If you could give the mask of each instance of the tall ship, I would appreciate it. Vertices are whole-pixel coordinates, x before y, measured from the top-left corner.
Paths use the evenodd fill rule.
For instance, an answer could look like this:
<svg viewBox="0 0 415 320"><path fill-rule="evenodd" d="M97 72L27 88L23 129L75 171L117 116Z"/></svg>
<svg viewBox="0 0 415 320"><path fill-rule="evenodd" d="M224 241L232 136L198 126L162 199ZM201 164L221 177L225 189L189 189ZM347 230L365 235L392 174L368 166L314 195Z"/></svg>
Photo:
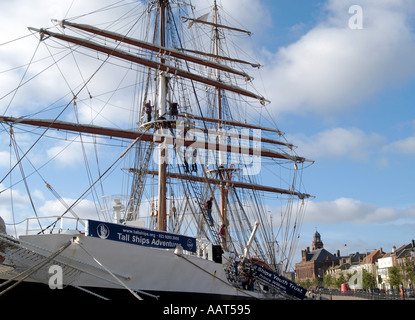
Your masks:
<svg viewBox="0 0 415 320"><path fill-rule="evenodd" d="M266 110L271 103L255 89L253 78L248 72L259 74L260 64L252 59L242 44L250 39L251 33L228 16L219 1L206 2L200 10L188 0L153 0L149 1L120 1L73 18L55 20L46 28L29 27L30 35L38 40L31 62L24 66L20 86L1 99L1 137L9 144L10 166L0 174L1 198L8 197L0 222L0 298L59 298L63 296L110 300L125 299L152 300L177 299L304 299L305 290L287 277L296 248L307 202L312 196L305 191L301 173L314 162L296 154L296 146L288 142ZM26 87L31 86L34 100L47 93L41 73L55 71L64 95L48 105L32 102L31 114L23 114L17 97ZM61 167L60 174L51 169L61 157L68 162L72 159L77 163L76 174L68 174L71 166ZM39 185L32 187L38 180L53 200L39 202ZM74 189L69 195L61 193L66 187ZM45 56L37 56L39 48L44 48ZM48 64L43 69L36 66L46 60ZM49 217L43 212L54 212Z"/></svg>

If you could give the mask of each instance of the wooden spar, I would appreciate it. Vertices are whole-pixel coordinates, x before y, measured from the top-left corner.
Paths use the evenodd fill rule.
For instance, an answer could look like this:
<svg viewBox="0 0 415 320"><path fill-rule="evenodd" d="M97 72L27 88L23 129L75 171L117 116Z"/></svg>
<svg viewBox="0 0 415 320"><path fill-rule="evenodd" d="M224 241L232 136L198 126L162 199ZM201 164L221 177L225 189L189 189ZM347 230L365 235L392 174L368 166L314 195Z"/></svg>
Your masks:
<svg viewBox="0 0 415 320"><path fill-rule="evenodd" d="M110 137L124 138L134 140L139 137L144 141L153 141L153 134L140 132L132 130L125 130L103 127L92 125L79 124L57 120L45 119L32 119L20 118L8 117L0 116L0 121L7 123L21 124L40 127L57 129L81 133L92 134Z"/></svg>
<svg viewBox="0 0 415 320"><path fill-rule="evenodd" d="M260 68L261 66L260 64L256 64L251 62L246 61L223 56L217 56L213 54L194 50L186 49L181 49L179 50L184 51L196 54L219 59L242 64L246 64L251 66L254 68Z"/></svg>
<svg viewBox="0 0 415 320"><path fill-rule="evenodd" d="M261 148L258 151L248 147L238 147L227 145L223 145L216 142L192 141L194 140L189 141L181 137L173 137L167 133L165 134L154 134L146 132L142 132L131 130L126 130L102 127L98 126L78 124L56 120L40 119L29 119L8 117L2 116L0 118L0 122L28 125L61 130L65 130L79 133L92 134L110 137L129 139L134 140L138 138L142 141L151 142L155 141L175 145L181 145L185 147L192 147L210 150L223 151L248 155L257 155L263 157L291 160L291 161L300 162L309 161L302 157L293 156L268 149Z"/></svg>
<svg viewBox="0 0 415 320"><path fill-rule="evenodd" d="M232 73L244 77L248 81L252 79L248 74L221 64L217 63L207 60L202 59L189 55L176 50L170 49L163 46L158 46L153 44L128 37L123 35L108 31L104 30L88 25L71 23L64 20L60 22L62 26L68 26L91 33L95 34L118 41L132 45L138 47L152 51L160 53L161 55L174 57L216 69L226 72Z"/></svg>
<svg viewBox="0 0 415 320"><path fill-rule="evenodd" d="M238 132L232 132L232 130L227 131L224 130L222 131L226 137L242 139L249 140L254 140L258 142L284 146L292 150L296 148L293 144L287 143L280 141L263 137L255 137L251 135L245 135ZM205 129L197 127L191 127L198 132L201 132L207 134L211 133L211 131L209 130L213 130L215 129Z"/></svg>
<svg viewBox="0 0 415 320"><path fill-rule="evenodd" d="M216 87L248 97L259 100L263 105L266 101L265 98L256 94L238 87L219 82L206 77L200 76L184 70L162 63L141 57L116 49L100 45L90 41L71 36L54 33L45 29L41 29L29 28L29 30L35 31L41 33L42 35L46 35L65 41L75 44L122 59L131 62L145 66L177 76L192 80L211 86Z"/></svg>
<svg viewBox="0 0 415 320"><path fill-rule="evenodd" d="M212 26L216 28L220 28L225 29L246 33L249 35L253 34L249 31L241 29L228 26L215 23L203 20L190 18L186 17L182 17L183 20L185 21L189 21L189 20L193 22L205 24Z"/></svg>
<svg viewBox="0 0 415 320"><path fill-rule="evenodd" d="M103 136L121 138L134 140L138 138L143 141L152 142L156 140L159 142L164 142L167 144L179 144L185 147L191 146L197 148L202 148L202 149L222 151L224 150L228 152L249 155L257 154L263 157L283 159L291 160L297 162L309 161L302 157L293 156L268 149L253 150L252 148L244 147L237 147L214 142L210 142L187 140L181 137L173 137L167 133L163 134L143 132L132 130L126 130L103 127L92 125L79 124L57 120L43 119L29 119L9 117L2 116L4 117L0 117L0 122L20 124L71 131L73 132L100 135ZM256 137L252 137L255 141ZM262 142L258 138L258 142Z"/></svg>
<svg viewBox="0 0 415 320"><path fill-rule="evenodd" d="M276 129L258 126L240 122L231 120L221 119L212 118L199 116L185 113L186 114L180 114L177 116L191 119L205 121L216 123L218 123L242 127L261 130L278 133L279 135L283 135L284 133Z"/></svg>
<svg viewBox="0 0 415 320"><path fill-rule="evenodd" d="M273 193L283 194L296 196L301 199L304 199L312 197L311 195L297 192L280 188L271 187L267 186L253 184L224 179L216 179L191 175L182 174L169 172L167 175L168 178L208 183L218 185L222 185L224 186L238 188L262 191ZM143 172L147 174L155 176L158 175L158 171L153 171L149 170ZM144 173L137 169L131 168L129 169L123 169L132 172L137 172Z"/></svg>

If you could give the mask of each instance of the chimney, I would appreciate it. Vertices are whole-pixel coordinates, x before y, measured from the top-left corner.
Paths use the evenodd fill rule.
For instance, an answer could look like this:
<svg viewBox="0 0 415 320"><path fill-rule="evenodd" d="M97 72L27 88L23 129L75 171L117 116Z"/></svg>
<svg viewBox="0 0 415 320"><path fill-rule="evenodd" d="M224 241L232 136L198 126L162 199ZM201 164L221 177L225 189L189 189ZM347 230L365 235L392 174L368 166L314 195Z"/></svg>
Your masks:
<svg viewBox="0 0 415 320"><path fill-rule="evenodd" d="M337 250L337 257L340 258L340 250Z"/></svg>
<svg viewBox="0 0 415 320"><path fill-rule="evenodd" d="M412 249L414 249L415 247L415 240L412 240L411 243Z"/></svg>
<svg viewBox="0 0 415 320"><path fill-rule="evenodd" d="M307 255L306 250L303 250L301 251L302 255L302 262L306 262L307 260Z"/></svg>

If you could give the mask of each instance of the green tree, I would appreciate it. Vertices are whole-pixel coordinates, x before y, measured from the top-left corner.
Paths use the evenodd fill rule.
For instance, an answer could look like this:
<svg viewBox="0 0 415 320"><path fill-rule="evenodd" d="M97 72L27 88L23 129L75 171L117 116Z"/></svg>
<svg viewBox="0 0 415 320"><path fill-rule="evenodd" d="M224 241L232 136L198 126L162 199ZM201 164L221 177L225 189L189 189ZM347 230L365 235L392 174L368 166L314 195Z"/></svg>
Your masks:
<svg viewBox="0 0 415 320"><path fill-rule="evenodd" d="M319 279L318 278L314 278L312 281L312 286L316 288L318 288L320 285Z"/></svg>
<svg viewBox="0 0 415 320"><path fill-rule="evenodd" d="M300 281L300 284L302 287L307 289L311 287L311 280L309 279L305 279L307 280Z"/></svg>
<svg viewBox="0 0 415 320"><path fill-rule="evenodd" d="M363 282L363 287L366 289L372 289L376 287L376 279L374 275L368 272L364 269L363 270L362 280Z"/></svg>
<svg viewBox="0 0 415 320"><path fill-rule="evenodd" d="M404 272L405 270L405 280L410 283L413 284L415 283L415 266L414 262L411 262L411 259L407 258L405 260Z"/></svg>
<svg viewBox="0 0 415 320"><path fill-rule="evenodd" d="M327 274L323 279L323 283L325 288L329 288L334 284L334 280L332 276L329 274Z"/></svg>
<svg viewBox="0 0 415 320"><path fill-rule="evenodd" d="M346 280L342 272L341 275L340 274L339 278L336 279L335 284L337 288L341 288L341 285L346 282Z"/></svg>
<svg viewBox="0 0 415 320"><path fill-rule="evenodd" d="M402 279L402 274L401 276L400 268L397 266L393 266L388 269L389 281L390 285L395 289L395 294L397 289L401 283Z"/></svg>

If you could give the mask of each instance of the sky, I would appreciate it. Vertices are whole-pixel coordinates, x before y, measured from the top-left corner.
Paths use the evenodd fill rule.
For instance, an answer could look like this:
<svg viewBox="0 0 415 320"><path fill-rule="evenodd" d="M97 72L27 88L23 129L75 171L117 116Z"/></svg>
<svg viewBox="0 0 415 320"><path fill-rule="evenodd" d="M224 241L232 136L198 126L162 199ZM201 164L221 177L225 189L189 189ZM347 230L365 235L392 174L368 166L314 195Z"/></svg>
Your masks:
<svg viewBox="0 0 415 320"><path fill-rule="evenodd" d="M259 91L272 102L268 107L273 119L286 134L287 140L298 146L297 153L316 162L304 172L303 181L307 192L316 197L308 203L297 251L310 246L316 229L320 234L325 248L334 254L338 249L343 254L370 251L381 248L387 252L415 239L415 113L414 108L415 90L415 1L408 0L221 0L222 7L245 27L253 32L250 42L252 53L263 65L258 75ZM24 73L24 67L12 72L2 72L29 62L37 43L33 38L25 39L24 46L11 40L28 35L27 26L41 27L50 26L50 18L79 15L82 10L91 11L101 1L53 0L36 1L14 0L0 3L0 96L2 97L19 83ZM56 70L46 70L37 90L28 92L22 91L13 100L13 104L6 114L12 115L30 113L42 104L44 97L62 89L55 85ZM37 189L33 195L41 204L42 213L52 212L56 202L43 190ZM3 140L0 147L0 170L5 173L9 165L9 141ZM76 162L74 153L68 152L61 162L61 173ZM10 214L4 192L0 197L0 215ZM15 192L13 197L19 203L28 205L23 191ZM11 97L0 99L0 112L4 114ZM109 119L121 121L125 113L119 111L108 115ZM78 196L75 192L64 196L72 199ZM108 77L119 78L108 71ZM47 151L53 155L53 147Z"/></svg>

